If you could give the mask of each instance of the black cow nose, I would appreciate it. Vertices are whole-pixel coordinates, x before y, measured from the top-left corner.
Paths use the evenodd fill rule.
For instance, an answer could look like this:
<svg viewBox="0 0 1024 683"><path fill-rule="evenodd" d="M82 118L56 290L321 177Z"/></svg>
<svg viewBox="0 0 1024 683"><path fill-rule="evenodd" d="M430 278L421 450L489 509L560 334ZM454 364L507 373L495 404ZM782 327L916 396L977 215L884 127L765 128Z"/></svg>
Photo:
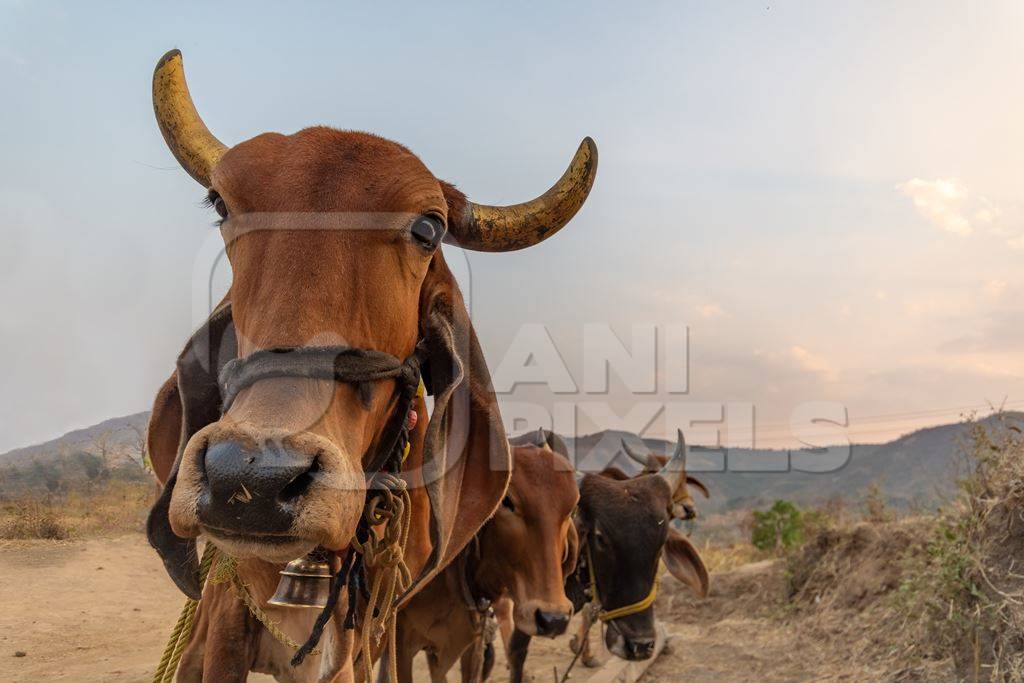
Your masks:
<svg viewBox="0 0 1024 683"><path fill-rule="evenodd" d="M569 623L569 615L559 612L549 612L538 609L535 615L535 619L537 631L537 635L552 637L560 635L564 633Z"/></svg>
<svg viewBox="0 0 1024 683"><path fill-rule="evenodd" d="M234 441L224 441L209 445L204 455L204 466L207 485L201 493L198 502L199 519L204 525L225 531L247 534L286 534L295 518L295 503L308 489L318 469L318 463L314 455L294 452L278 445L270 445L249 447Z"/></svg>
<svg viewBox="0 0 1024 683"><path fill-rule="evenodd" d="M628 659L633 660L645 660L650 658L653 654L655 643L654 639L650 638L640 638L638 639L626 639L626 646Z"/></svg>

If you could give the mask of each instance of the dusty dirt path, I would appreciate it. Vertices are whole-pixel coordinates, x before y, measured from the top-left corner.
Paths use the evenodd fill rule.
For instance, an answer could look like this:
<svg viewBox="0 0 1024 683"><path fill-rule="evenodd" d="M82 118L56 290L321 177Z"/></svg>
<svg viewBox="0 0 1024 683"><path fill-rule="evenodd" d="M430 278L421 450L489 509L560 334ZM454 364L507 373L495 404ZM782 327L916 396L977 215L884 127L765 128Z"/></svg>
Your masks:
<svg viewBox="0 0 1024 683"><path fill-rule="evenodd" d="M0 682L71 681L148 682L183 601L141 534L71 542L0 542ZM892 677L858 666L826 639L817 638L802 624L778 619L784 580L781 567L769 561L712 576L712 596L697 601L669 577L663 581L657 612L675 638L670 650L655 662L643 680L653 682L686 681L690 683L764 681L878 680ZM569 662L568 635L553 641L534 639L527 668L537 682L551 681L553 666L561 669ZM508 681L501 645L493 681ZM586 681L593 671L578 667L573 673L572 681ZM427 680L425 665L419 661L416 680ZM265 683L270 677L253 675L250 680ZM458 680L457 670L448 679Z"/></svg>
<svg viewBox="0 0 1024 683"><path fill-rule="evenodd" d="M166 576L157 557L140 533L117 537L65 542L41 541L0 541L0 680L4 683L35 683L39 681L101 681L113 683L148 683L165 646L167 635L179 612L184 599ZM540 670L550 671L550 663L560 663L568 659L566 644L537 641L531 661ZM494 681L506 680L503 654L499 645ZM418 661L417 680L427 680L425 662ZM272 678L253 674L249 680L264 683ZM453 671L449 679L458 680L457 671Z"/></svg>

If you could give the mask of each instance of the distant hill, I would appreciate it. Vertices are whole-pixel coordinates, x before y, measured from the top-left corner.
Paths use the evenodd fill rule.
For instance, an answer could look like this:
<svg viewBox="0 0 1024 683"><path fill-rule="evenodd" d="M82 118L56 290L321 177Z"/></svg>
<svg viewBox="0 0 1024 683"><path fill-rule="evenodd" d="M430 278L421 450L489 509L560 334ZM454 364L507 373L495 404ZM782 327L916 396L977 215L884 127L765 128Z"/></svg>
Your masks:
<svg viewBox="0 0 1024 683"><path fill-rule="evenodd" d="M23 464L28 461L51 462L76 451L85 451L104 456L113 461L121 459L131 459L141 463L140 441L144 435L149 415L148 411L121 417L111 418L95 425L71 431L57 438L38 444L19 448L0 454L0 467Z"/></svg>
<svg viewBox="0 0 1024 683"><path fill-rule="evenodd" d="M28 495L60 495L76 490L93 491L97 485L113 480L147 483L152 481L152 475L142 467L144 437L148 414L140 413L123 417L110 419L93 426L73 431L53 440L0 454L0 502Z"/></svg>
<svg viewBox="0 0 1024 683"><path fill-rule="evenodd" d="M709 486L712 498L699 504L706 512L720 512L742 508L760 507L781 498L806 503L821 502L832 498L861 499L871 485L877 482L889 503L902 507L916 505L930 507L948 498L967 465L962 445L968 439L970 426L964 422L921 429L884 444L856 445L822 454L810 451L759 449L730 449L726 451L696 446L690 448L688 470ZM656 439L640 439L631 433L608 430L566 441L574 452L578 469L595 472L612 463L631 473L639 469L621 450L620 439L625 438L637 450L664 454L671 453L676 444ZM1024 427L1024 413L1004 413L1001 418ZM799 470L823 465L842 465L829 471L808 472ZM978 422L990 429L999 418L992 416Z"/></svg>
<svg viewBox="0 0 1024 683"><path fill-rule="evenodd" d="M890 503L903 507L914 505L931 506L949 496L965 463L961 446L968 436L969 424L959 423L921 429L884 444L860 445L826 453L764 449L731 449L725 451L692 445L688 470L707 484L713 497L700 505L708 513L763 506L779 498L808 503L839 497L854 500L862 498L868 487L877 482ZM109 467L124 467L141 461L141 443L149 413L143 412L110 420L68 433L53 440L0 454L0 469L32 467L37 473L78 471L90 463L86 455L99 456ZM641 439L632 433L609 430L566 440L581 471L598 471L612 462L629 473L639 469L621 450L620 440L624 438L638 450L669 454L676 444L658 439ZM1004 413L1003 419L1024 425L1024 413ZM982 425L993 426L996 416L978 421ZM814 467L830 471L806 472Z"/></svg>

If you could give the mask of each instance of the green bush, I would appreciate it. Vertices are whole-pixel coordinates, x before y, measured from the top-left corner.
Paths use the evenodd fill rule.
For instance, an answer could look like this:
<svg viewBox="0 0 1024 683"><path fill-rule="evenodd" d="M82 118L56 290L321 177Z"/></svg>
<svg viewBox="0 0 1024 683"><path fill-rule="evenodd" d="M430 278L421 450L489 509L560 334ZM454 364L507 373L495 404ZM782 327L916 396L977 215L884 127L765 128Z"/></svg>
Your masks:
<svg viewBox="0 0 1024 683"><path fill-rule="evenodd" d="M765 551L789 550L799 546L803 543L805 536L806 515L791 502L783 500L777 500L771 508L766 511L753 511L752 544L760 550Z"/></svg>

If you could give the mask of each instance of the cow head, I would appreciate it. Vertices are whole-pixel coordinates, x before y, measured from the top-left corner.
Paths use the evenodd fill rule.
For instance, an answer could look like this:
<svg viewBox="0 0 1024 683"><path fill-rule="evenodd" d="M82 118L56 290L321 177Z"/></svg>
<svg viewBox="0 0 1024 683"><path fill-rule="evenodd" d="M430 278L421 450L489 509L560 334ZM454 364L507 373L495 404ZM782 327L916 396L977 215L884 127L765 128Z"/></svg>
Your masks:
<svg viewBox="0 0 1024 683"><path fill-rule="evenodd" d="M621 479L592 474L583 476L577 524L581 541L588 549L585 561L593 564L585 571L578 571L577 581L589 583L591 568L602 609L606 612L642 603L652 593L659 571L659 560L663 560L672 575L703 597L708 593L708 574L699 554L689 541L670 526L678 511L673 494L677 490L682 470L679 452L656 473ZM655 639L653 605L642 610L607 621L605 640L609 651L625 660L640 660L652 657Z"/></svg>
<svg viewBox="0 0 1024 683"><path fill-rule="evenodd" d="M694 519L697 514L695 502L689 490L690 487L698 489L705 498L709 498L709 492L706 486L697 478L686 473L686 459L687 451L684 437L681 430L677 430L677 447L671 459L677 459L680 474L675 479L675 489L673 493L673 500L676 507L675 513L678 518L686 520ZM621 443L623 451L632 459L643 467L642 474L649 474L655 473L664 468L671 458L667 456L650 453L645 456L636 451L623 439Z"/></svg>
<svg viewBox="0 0 1024 683"><path fill-rule="evenodd" d="M478 575L494 583L483 587L493 594L506 587L515 605L513 617L517 629L525 634L554 637L564 632L572 615L572 605L564 593L565 580L576 564L578 545L577 535L571 516L579 497L572 468L567 459L546 447L528 445L514 447L511 483L499 509L480 533L481 565Z"/></svg>
<svg viewBox="0 0 1024 683"><path fill-rule="evenodd" d="M230 320L238 358L269 349L344 345L407 358L424 338L431 353L424 372L433 377L435 394L445 377L457 383L473 369L467 355L451 352L451 338L462 339L480 355L462 301L439 248L442 241L480 251L510 251L536 244L561 228L584 203L596 171L596 147L586 138L565 175L539 199L507 208L471 203L451 185L436 178L406 147L373 135L316 127L290 135L263 134L229 148L210 133L192 104L177 50L162 58L154 75L154 106L163 136L181 165L203 187L218 218L232 272ZM174 536L189 539L203 532L230 555L282 562L320 546L336 551L348 546L362 509L365 492L364 466L373 453L397 401L394 380L357 384L290 376L265 378L242 390L226 409L188 439L168 486L167 516ZM495 434L495 413L472 413ZM151 538L159 548L161 519L151 519ZM179 381L186 396L188 379L179 362ZM470 393L490 392L487 378Z"/></svg>

